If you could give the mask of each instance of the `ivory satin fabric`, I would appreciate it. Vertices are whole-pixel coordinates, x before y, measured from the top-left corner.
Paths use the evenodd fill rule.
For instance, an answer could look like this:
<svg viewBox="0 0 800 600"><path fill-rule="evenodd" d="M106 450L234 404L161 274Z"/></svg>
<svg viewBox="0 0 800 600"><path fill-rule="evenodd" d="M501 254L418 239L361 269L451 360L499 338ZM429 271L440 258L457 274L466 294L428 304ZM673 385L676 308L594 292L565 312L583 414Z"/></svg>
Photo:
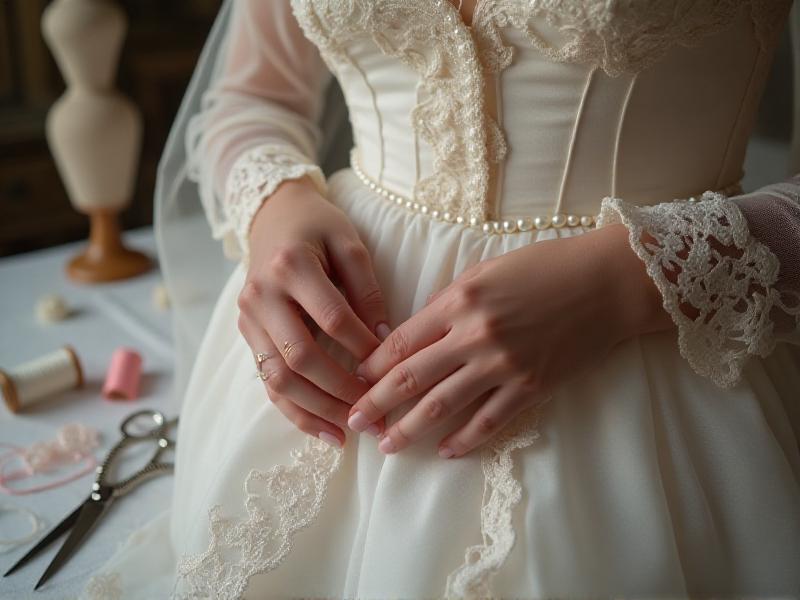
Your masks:
<svg viewBox="0 0 800 600"><path fill-rule="evenodd" d="M513 479L521 483L522 497L511 513L515 540L490 582L496 597L539 598L734 596L782 597L800 594L800 358L796 347L781 343L769 357L750 360L737 387L723 389L693 371L679 352L675 331L628 339L586 372L556 389L541 415L538 440L513 452ZM338 461L313 520L289 536L289 550L267 570L249 577L241 595L229 574L266 558L255 550L268 537L266 551L277 552L270 536L286 520L263 486L244 490L248 474L288 466L309 440L266 397L251 351L238 331L236 299L246 272L239 264L221 291L194 365L181 411L173 507L131 538L87 587L86 598L197 597L194 585L213 590L212 597L275 598L443 598L449 576L465 563L465 549L482 542L481 509L485 481L479 451L451 461L436 456L437 441L469 418L475 407L451 417L406 450L385 457L372 436L348 432L344 450L315 445L318 460ZM770 58L747 10L740 10L727 26L687 47L674 41L651 63L611 76L602 68L547 58L514 27L504 31L504 41L514 47L514 60L499 79L499 120L508 148L499 185L488 200L500 216L540 214L558 207L567 214L597 214L602 197L613 194L640 204L653 204L738 182L750 128ZM369 250L394 328L423 306L427 297L477 262L544 239L583 234L583 226L492 235L438 220L387 201L346 168L327 178L327 197L349 216ZM415 182L433 172L434 150L415 137L407 119L416 101L417 74L358 35L347 47L357 68L338 69L365 173L399 193L411 195ZM354 364L338 345L320 333L320 341L346 368ZM387 415L388 427L411 407L410 402ZM176 579L179 560L192 574ZM218 518L214 533L209 529L212 506Z"/></svg>

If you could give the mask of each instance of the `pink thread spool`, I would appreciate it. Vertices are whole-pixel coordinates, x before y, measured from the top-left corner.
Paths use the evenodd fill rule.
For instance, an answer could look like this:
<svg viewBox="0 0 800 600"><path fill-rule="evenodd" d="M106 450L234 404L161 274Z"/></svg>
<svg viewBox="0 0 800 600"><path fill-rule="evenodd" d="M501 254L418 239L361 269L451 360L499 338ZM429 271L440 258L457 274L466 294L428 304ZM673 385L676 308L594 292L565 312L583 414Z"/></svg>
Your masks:
<svg viewBox="0 0 800 600"><path fill-rule="evenodd" d="M142 359L139 353L129 347L120 347L113 353L102 392L107 399L114 400L135 400L138 396Z"/></svg>

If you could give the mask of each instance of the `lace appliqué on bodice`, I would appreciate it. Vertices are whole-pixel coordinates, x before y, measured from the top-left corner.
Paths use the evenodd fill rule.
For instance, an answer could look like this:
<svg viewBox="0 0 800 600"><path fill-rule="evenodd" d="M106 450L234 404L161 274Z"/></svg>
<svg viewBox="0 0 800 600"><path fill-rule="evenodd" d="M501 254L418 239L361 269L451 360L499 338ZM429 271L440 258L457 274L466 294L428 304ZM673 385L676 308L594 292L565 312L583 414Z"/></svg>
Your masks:
<svg viewBox="0 0 800 600"><path fill-rule="evenodd" d="M481 221L497 218L487 198L490 164L502 162L508 150L502 128L485 110L486 75L497 75L513 63L513 48L503 41L502 29L512 27L523 32L532 45L552 61L589 64L612 76L645 70L676 45L691 46L731 25L741 10L749 10L758 42L765 47L775 42L777 29L784 24L790 0L719 0L700 3L683 0L663 0L644 4L638 0L478 0L470 28L463 23L455 6L446 0L291 0L296 17L307 37L319 47L322 57L334 73L348 66L358 68L347 52L353 41L368 36L384 54L395 57L418 73L422 99L413 109L409 118L415 131L434 151L433 173L415 183L413 199L434 209L450 212L459 217ZM563 38L555 46L540 30L545 23Z"/></svg>
<svg viewBox="0 0 800 600"><path fill-rule="evenodd" d="M663 305L677 326L680 352L696 372L709 378L721 387L731 387L738 382L744 364L751 355L767 356L775 347L773 309L800 319L800 299L785 298L774 286L781 264L768 247L751 236L745 218L735 203L718 193L706 192L697 202L685 201L664 202L654 206L635 206L617 198L604 198L597 226L620 222L628 228L630 244L644 264L663 297Z"/></svg>
<svg viewBox="0 0 800 600"><path fill-rule="evenodd" d="M244 487L246 518L224 517L220 506L214 506L210 511L210 541L207 550L200 555L182 558L178 565L178 575L173 598L191 600L210 598L217 600L231 600L242 597L252 576L275 569L284 561L292 549L294 534L315 522L326 496L329 482L341 464L343 452L312 436L306 436L304 448L291 450L292 465L276 465L267 472L254 469L247 476Z"/></svg>
<svg viewBox="0 0 800 600"><path fill-rule="evenodd" d="M502 28L511 27L524 32L531 45L552 61L586 64L602 69L609 76L639 72L651 66L674 46L696 46L704 38L728 27L741 10L749 10L758 41L764 48L774 43L776 29L783 26L790 2L783 0L721 0L702 2L679 0L667 0L643 3L639 0L615 0L603 2L591 0L478 0L473 27L481 41L483 62L495 72L512 64L513 48L503 44ZM553 45L540 30L542 22L562 36L561 45Z"/></svg>
<svg viewBox="0 0 800 600"><path fill-rule="evenodd" d="M412 111L410 117L413 128L434 150L433 173L415 182L414 199L444 211L452 211L466 218L487 219L485 198L488 187L489 162L499 162L505 157L506 147L504 136L497 124L484 110L482 66L478 58L475 44L453 5L445 0L429 0L425 2L402 0L291 0L296 16L306 34L320 49L324 59L333 72L353 64L348 54L348 46L358 37L369 36L385 55L396 57L420 75L419 86L424 98Z"/></svg>

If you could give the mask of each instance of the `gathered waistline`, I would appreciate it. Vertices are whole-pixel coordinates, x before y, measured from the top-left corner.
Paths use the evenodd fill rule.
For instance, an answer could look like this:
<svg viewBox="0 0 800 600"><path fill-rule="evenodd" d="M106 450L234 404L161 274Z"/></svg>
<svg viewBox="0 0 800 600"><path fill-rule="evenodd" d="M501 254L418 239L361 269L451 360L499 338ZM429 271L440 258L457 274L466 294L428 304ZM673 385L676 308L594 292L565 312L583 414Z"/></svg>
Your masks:
<svg viewBox="0 0 800 600"><path fill-rule="evenodd" d="M552 228L575 227L590 228L596 226L597 214L585 215L560 213L531 215L495 220L480 220L475 217L469 218L451 212L437 209L390 190L380 184L365 173L359 164L357 148L355 145L350 152L350 165L354 173L365 186L387 200L410 211L426 215L434 219L476 229L488 234L499 234L523 232ZM714 192L727 196L743 193L740 183L736 182ZM700 200L702 193L695 196L673 200L693 202Z"/></svg>

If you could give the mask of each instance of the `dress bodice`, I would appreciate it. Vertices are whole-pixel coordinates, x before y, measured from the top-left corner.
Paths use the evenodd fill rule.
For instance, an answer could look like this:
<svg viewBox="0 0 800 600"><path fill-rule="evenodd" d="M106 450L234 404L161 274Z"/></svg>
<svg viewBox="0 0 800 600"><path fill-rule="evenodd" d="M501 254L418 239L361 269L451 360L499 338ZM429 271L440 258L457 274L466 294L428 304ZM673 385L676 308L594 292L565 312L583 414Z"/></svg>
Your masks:
<svg viewBox="0 0 800 600"><path fill-rule="evenodd" d="M293 10L306 36L315 43L344 91L354 135L356 168L382 189L435 210L479 222L542 215L548 219L597 214L603 196L628 197L643 205L692 196L707 190L734 190L742 176L745 150L775 46L785 22L791 0L478 0L469 26L448 0L292 0Z"/></svg>

